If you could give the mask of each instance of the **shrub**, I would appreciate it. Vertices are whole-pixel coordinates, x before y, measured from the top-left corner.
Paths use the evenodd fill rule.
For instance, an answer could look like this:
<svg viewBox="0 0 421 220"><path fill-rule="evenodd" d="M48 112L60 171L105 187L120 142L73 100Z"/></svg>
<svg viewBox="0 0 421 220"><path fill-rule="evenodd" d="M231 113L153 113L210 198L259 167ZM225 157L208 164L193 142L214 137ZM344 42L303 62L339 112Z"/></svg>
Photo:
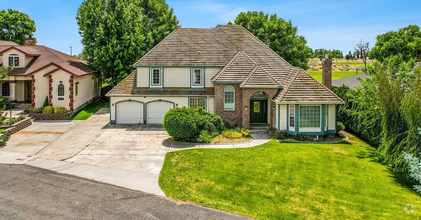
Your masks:
<svg viewBox="0 0 421 220"><path fill-rule="evenodd" d="M341 131L345 130L345 125L341 122L337 122L337 127L336 125L337 133L339 133Z"/></svg>
<svg viewBox="0 0 421 220"><path fill-rule="evenodd" d="M250 130L244 129L245 128L241 129L241 133L243 137L249 137L251 133Z"/></svg>
<svg viewBox="0 0 421 220"><path fill-rule="evenodd" d="M290 136L289 132L284 130L280 130L280 131L275 132L275 138L279 140L282 139L286 139L290 137Z"/></svg>
<svg viewBox="0 0 421 220"><path fill-rule="evenodd" d="M68 111L66 108L62 107L58 107L54 109L54 113L56 114L67 113Z"/></svg>
<svg viewBox="0 0 421 220"><path fill-rule="evenodd" d="M22 116L19 116L19 117L10 118L9 120L5 121L2 122L3 125L13 125L13 124L22 120L26 117Z"/></svg>
<svg viewBox="0 0 421 220"><path fill-rule="evenodd" d="M9 140L10 136L9 134L5 134L1 139L0 137L0 148L6 146L7 141Z"/></svg>
<svg viewBox="0 0 421 220"><path fill-rule="evenodd" d="M218 133L209 133L208 131L204 130L202 130L200 135L199 136L196 140L197 142L202 143L210 143L213 138L214 137L218 135Z"/></svg>
<svg viewBox="0 0 421 220"><path fill-rule="evenodd" d="M420 194L421 194L421 164L420 159L415 156L413 156L410 154L403 152L403 156L406 162L409 166L409 171L410 177L414 179L416 182L420 183L420 185L413 185L413 188ZM420 155L421 157L421 152Z"/></svg>
<svg viewBox="0 0 421 220"><path fill-rule="evenodd" d="M197 109L191 108L183 107L169 110L164 117L163 123L164 127L170 136L176 139L186 141L196 141L202 135L202 138L205 138L206 134L202 134L202 130L203 131L207 131L210 135L216 135L220 133L224 128L224 124L221 117L208 111L206 111L202 108Z"/></svg>
<svg viewBox="0 0 421 220"><path fill-rule="evenodd" d="M43 108L41 107L37 108L31 107L27 109L27 112L32 113L42 113L43 112Z"/></svg>
<svg viewBox="0 0 421 220"><path fill-rule="evenodd" d="M294 138L295 139L298 141L305 141L309 139L309 137L307 135L303 134L301 134L297 133Z"/></svg>
<svg viewBox="0 0 421 220"><path fill-rule="evenodd" d="M43 104L43 107L45 107L49 105L48 97L47 95Z"/></svg>
<svg viewBox="0 0 421 220"><path fill-rule="evenodd" d="M222 120L224 125L224 129L227 129L231 128L230 122L228 120L224 119Z"/></svg>
<svg viewBox="0 0 421 220"><path fill-rule="evenodd" d="M48 106L44 108L42 112L44 114L52 114L54 112L54 108L52 106Z"/></svg>
<svg viewBox="0 0 421 220"><path fill-rule="evenodd" d="M242 138L243 136L240 130L240 132L239 132L233 129L230 129L222 131L222 135L227 138Z"/></svg>

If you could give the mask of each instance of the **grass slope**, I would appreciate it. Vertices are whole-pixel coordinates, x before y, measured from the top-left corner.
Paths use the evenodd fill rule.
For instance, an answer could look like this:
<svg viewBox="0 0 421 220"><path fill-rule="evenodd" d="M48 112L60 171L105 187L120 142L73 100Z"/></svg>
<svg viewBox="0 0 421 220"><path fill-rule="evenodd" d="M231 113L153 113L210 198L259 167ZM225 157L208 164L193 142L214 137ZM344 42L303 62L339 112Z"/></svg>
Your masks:
<svg viewBox="0 0 421 220"><path fill-rule="evenodd" d="M109 103L107 102L93 102L91 103L82 109L71 118L69 119L72 120L86 120L102 108L107 107L109 107Z"/></svg>
<svg viewBox="0 0 421 220"><path fill-rule="evenodd" d="M253 148L237 149L207 149L178 151L166 154L163 170L160 175L159 184L167 196L213 208L261 219L421 219L418 210L421 206L421 199L408 185L402 184L391 173L388 167L377 162L371 147L354 136L350 136L350 141L336 144L279 143L275 140ZM416 210L414 214L407 214L404 209L406 204L413 204Z"/></svg>
<svg viewBox="0 0 421 220"><path fill-rule="evenodd" d="M332 80L334 80L347 77L349 76L356 75L356 72L354 71L332 71ZM306 71L311 75L317 80L320 82L322 82L322 71Z"/></svg>

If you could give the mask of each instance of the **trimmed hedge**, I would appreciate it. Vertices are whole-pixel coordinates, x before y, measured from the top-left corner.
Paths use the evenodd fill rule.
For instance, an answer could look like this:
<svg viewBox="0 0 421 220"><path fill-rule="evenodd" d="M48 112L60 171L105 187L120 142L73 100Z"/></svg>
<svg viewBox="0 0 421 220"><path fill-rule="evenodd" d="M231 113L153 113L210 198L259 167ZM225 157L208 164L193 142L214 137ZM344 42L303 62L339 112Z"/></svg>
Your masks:
<svg viewBox="0 0 421 220"><path fill-rule="evenodd" d="M209 137L214 137L220 134L225 128L225 126L220 116L207 111L202 108L197 109L191 108L183 107L169 110L165 115L163 121L163 125L166 130L170 136L178 140L184 141L195 142L206 142L210 141Z"/></svg>
<svg viewBox="0 0 421 220"><path fill-rule="evenodd" d="M66 108L62 107L58 107L54 109L54 113L57 114L63 113L67 113L68 111Z"/></svg>
<svg viewBox="0 0 421 220"><path fill-rule="evenodd" d="M54 108L51 106L48 106L44 107L44 108L42 112L44 114L50 114L54 112Z"/></svg>

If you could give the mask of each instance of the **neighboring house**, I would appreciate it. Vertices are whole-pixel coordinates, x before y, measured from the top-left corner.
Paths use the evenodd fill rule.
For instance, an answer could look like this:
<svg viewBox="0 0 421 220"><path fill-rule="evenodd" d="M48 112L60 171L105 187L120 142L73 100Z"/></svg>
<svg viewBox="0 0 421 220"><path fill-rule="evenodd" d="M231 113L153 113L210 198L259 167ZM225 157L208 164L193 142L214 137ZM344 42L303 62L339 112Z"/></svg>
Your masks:
<svg viewBox="0 0 421 220"><path fill-rule="evenodd" d="M24 46L18 45L12 42L6 41L0 41L0 59L1 65L8 66L13 66L13 70L8 75L6 79L0 80L1 96L10 97L13 102L22 103L30 103L34 107L42 107L47 96L49 105L56 107L64 107L71 111L75 109L99 95L100 85L99 75L92 69L84 61L47 47L35 45L35 39L27 39Z"/></svg>
<svg viewBox="0 0 421 220"><path fill-rule="evenodd" d="M355 86L357 86L361 87L361 83L359 79L363 80L371 76L368 76L364 73L360 73L362 74L358 74L343 78L335 80L332 81L332 86L338 88L336 87L346 86L350 88L351 89L355 90Z"/></svg>
<svg viewBox="0 0 421 220"><path fill-rule="evenodd" d="M342 100L326 87L310 76L307 72L300 68L292 66L276 53L241 26L233 25L222 25L212 29L180 28L174 31L133 65L137 69L116 86L106 95L110 97L111 117L111 123L138 123L143 124L162 123L164 114L170 109L185 106L194 108L201 107L209 111L213 112L230 121L231 125L238 125L247 128L254 125L264 125L272 129L283 130L288 130L291 134L304 133L311 135L323 135L336 132L336 105L343 104Z"/></svg>

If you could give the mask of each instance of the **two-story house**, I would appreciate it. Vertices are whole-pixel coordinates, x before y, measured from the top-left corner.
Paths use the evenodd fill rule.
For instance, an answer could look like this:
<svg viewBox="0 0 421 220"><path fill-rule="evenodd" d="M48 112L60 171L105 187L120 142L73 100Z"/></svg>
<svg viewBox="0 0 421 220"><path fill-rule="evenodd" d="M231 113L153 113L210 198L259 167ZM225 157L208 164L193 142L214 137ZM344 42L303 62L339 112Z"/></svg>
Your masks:
<svg viewBox="0 0 421 220"><path fill-rule="evenodd" d="M344 102L325 86L309 75L305 70L291 65L243 27L234 25L226 25L210 29L180 28L174 31L134 64L136 70L116 86L106 95L110 97L111 116L110 123L139 123L143 124L162 123L163 117L168 110L177 107L185 106L195 108L202 107L207 110L213 112L230 121L231 125L239 125L249 129L252 124L266 125L272 129L287 130L292 134L298 133L306 133L310 135L323 135L336 132L336 106Z"/></svg>
<svg viewBox="0 0 421 220"><path fill-rule="evenodd" d="M13 69L5 78L0 80L0 86L1 96L9 97L13 102L22 103L31 103L31 107L42 107L47 97L49 105L56 107L64 107L71 111L77 108L100 94L100 80L99 75L87 65L85 61L47 47L36 45L35 39L27 39L24 45L18 45L9 41L0 41L0 63L4 66L13 66Z"/></svg>

